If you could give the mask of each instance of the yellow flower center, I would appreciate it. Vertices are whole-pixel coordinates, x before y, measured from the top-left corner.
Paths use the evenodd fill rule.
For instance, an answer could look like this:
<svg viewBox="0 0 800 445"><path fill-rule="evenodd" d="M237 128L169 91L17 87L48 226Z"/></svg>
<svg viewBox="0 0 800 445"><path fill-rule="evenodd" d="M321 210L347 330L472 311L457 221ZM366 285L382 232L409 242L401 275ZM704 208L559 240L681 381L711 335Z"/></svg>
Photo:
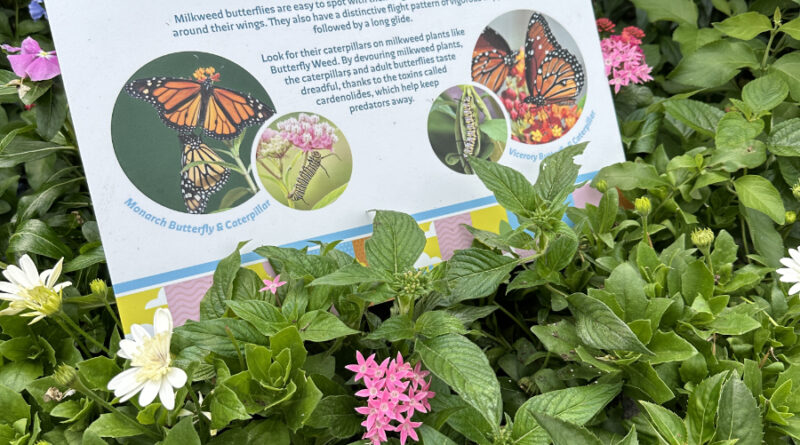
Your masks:
<svg viewBox="0 0 800 445"><path fill-rule="evenodd" d="M42 50L38 53L38 57L43 58L49 59L52 56L46 51Z"/></svg>
<svg viewBox="0 0 800 445"><path fill-rule="evenodd" d="M40 285L23 291L21 296L25 297L24 306L28 309L38 312L44 315L48 316L56 312L60 309L62 299L61 294L53 289L43 285Z"/></svg>
<svg viewBox="0 0 800 445"><path fill-rule="evenodd" d="M138 381L157 380L161 380L169 371L169 365L171 364L170 345L170 336L168 332L163 332L145 340L131 360L131 366L141 368L136 375Z"/></svg>

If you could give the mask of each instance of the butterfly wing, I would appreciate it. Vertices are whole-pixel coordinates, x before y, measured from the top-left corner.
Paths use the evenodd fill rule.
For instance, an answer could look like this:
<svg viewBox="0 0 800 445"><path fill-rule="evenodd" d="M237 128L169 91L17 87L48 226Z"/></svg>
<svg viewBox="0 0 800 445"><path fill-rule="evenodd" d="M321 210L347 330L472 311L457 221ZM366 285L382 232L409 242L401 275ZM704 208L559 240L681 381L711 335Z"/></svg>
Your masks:
<svg viewBox="0 0 800 445"><path fill-rule="evenodd" d="M204 134L217 139L231 139L237 137L245 127L260 124L270 118L276 112L272 108L249 95L245 95L229 89L217 87L213 87L208 97L208 103L204 110L203 123Z"/></svg>
<svg viewBox="0 0 800 445"><path fill-rule="evenodd" d="M229 169L218 164L206 163L192 166L181 173L181 192L188 212L195 214L203 213L211 195L221 189L230 177ZM194 162L222 162L220 156L209 147L196 135L185 135L180 138L183 146L182 164L184 168Z"/></svg>
<svg viewBox="0 0 800 445"><path fill-rule="evenodd" d="M170 128L177 130L182 134L190 132L199 124L203 105L202 83L187 79L160 77L134 80L125 85L124 89L131 96L149 103L155 108L163 122Z"/></svg>
<svg viewBox="0 0 800 445"><path fill-rule="evenodd" d="M548 54L543 60L540 68L541 72L537 77L538 88L536 96L532 96L532 103L539 105L559 104L573 102L580 93L584 85L585 79L582 65L572 53L565 49L558 49Z"/></svg>
<svg viewBox="0 0 800 445"><path fill-rule="evenodd" d="M490 27L486 27L480 36L473 51L472 66L472 80L485 85L489 88L496 92L501 88L506 78L509 71L514 64L517 52L512 53L508 44L503 37Z"/></svg>
<svg viewBox="0 0 800 445"><path fill-rule="evenodd" d="M525 71L526 83L531 96L536 96L541 89L541 84L539 78L541 65L547 55L556 50L561 49L560 45L555 38L544 16L538 13L533 13L529 21L525 44Z"/></svg>

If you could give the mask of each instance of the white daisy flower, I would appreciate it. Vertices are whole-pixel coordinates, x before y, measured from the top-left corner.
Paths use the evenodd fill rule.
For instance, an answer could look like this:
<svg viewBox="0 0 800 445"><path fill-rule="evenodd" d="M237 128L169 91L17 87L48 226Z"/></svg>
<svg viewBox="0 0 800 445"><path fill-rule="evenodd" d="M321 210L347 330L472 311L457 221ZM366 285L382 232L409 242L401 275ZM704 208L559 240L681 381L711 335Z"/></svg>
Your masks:
<svg viewBox="0 0 800 445"><path fill-rule="evenodd" d="M10 264L2 274L9 282L0 282L0 300L10 301L8 308L0 311L0 315L15 315L25 311L21 316L35 318L28 324L32 324L59 311L61 306L63 288L71 285L69 281L56 284L62 270L63 258L52 268L39 274L31 258L27 254L22 256L19 262L20 267Z"/></svg>
<svg viewBox="0 0 800 445"><path fill-rule="evenodd" d="M182 369L170 366L172 359L170 351L170 345L173 328L172 317L168 309L158 308L154 316L154 333L152 337L143 326L136 324L131 325L132 339L124 339L120 341L120 347L119 356L130 360L131 367L114 377L108 384L108 389L114 391L116 397L120 397L120 402L125 402L138 393L139 397L138 401L141 406L147 406L158 396L163 406L169 410L173 410L175 403L175 396L173 388L180 388L184 386L187 380L187 375Z"/></svg>
<svg viewBox="0 0 800 445"><path fill-rule="evenodd" d="M789 295L793 295L800 292L800 251L797 249L788 249L789 257L782 258L780 261L786 267L777 270L777 273L781 275L780 280L781 282L790 283L794 283L789 290Z"/></svg>

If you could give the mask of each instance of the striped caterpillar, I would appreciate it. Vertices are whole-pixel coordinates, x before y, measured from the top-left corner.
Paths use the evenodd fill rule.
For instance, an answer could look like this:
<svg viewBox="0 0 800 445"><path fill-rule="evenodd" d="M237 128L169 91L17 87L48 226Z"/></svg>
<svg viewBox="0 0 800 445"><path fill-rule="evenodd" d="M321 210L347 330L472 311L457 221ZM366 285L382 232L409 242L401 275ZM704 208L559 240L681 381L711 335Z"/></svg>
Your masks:
<svg viewBox="0 0 800 445"><path fill-rule="evenodd" d="M294 201L302 201L307 204L304 198L309 183L320 167L327 175L327 171L322 165L322 161L324 158L318 151L312 150L301 168L292 191L288 194L287 199Z"/></svg>
<svg viewBox="0 0 800 445"><path fill-rule="evenodd" d="M463 103L463 112L464 142L463 157L469 157L474 153L477 137L477 130L475 114L473 109L473 105L471 96L467 99L466 97Z"/></svg>

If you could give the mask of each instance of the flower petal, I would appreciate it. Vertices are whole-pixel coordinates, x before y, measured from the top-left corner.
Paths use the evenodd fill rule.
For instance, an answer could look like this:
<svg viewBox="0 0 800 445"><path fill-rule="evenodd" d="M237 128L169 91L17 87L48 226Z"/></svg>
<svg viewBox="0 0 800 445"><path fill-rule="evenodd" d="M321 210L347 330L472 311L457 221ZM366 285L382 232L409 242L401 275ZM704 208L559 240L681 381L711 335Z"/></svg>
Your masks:
<svg viewBox="0 0 800 445"><path fill-rule="evenodd" d="M28 38L24 39L21 45L23 55L24 54L37 54L42 51L41 47L37 41L31 37L26 37Z"/></svg>
<svg viewBox="0 0 800 445"><path fill-rule="evenodd" d="M25 70L32 81L39 81L51 79L59 75L60 73L60 67L57 56L53 55L49 57L38 57L29 64Z"/></svg>
<svg viewBox="0 0 800 445"><path fill-rule="evenodd" d="M47 286L52 288L60 276L62 270L64 257L62 257L51 270L51 274L50 274L46 283Z"/></svg>
<svg viewBox="0 0 800 445"><path fill-rule="evenodd" d="M158 308L155 313L154 318L154 331L156 335L163 333L171 333L173 329L173 323L171 314L169 310L165 308Z"/></svg>
<svg viewBox="0 0 800 445"><path fill-rule="evenodd" d="M144 384L138 399L139 403L143 407L152 403L158 394L161 386L160 381L156 380L147 380Z"/></svg>
<svg viewBox="0 0 800 445"><path fill-rule="evenodd" d="M7 44L2 44L0 47L1 48L6 51L10 53L15 53L21 51L21 48L12 46Z"/></svg>
<svg viewBox="0 0 800 445"><path fill-rule="evenodd" d="M108 382L107 387L109 390L114 391L120 390L124 393L126 393L131 389L138 385L136 375L139 371L139 368L130 368L121 372L115 376Z"/></svg>
<svg viewBox="0 0 800 445"><path fill-rule="evenodd" d="M28 281L27 277L24 271L18 267L14 265L9 265L3 273L3 276L13 284L14 284L21 288L28 289L34 287L34 285Z"/></svg>
<svg viewBox="0 0 800 445"><path fill-rule="evenodd" d="M23 272L24 272L30 283L37 285L39 284L39 274L35 265L31 258L26 254L21 257L19 264Z"/></svg>
<svg viewBox="0 0 800 445"><path fill-rule="evenodd" d="M15 74L20 77L23 78L27 76L27 69L30 64L36 59L36 55L26 54L22 54L12 55L8 55L7 57Z"/></svg>
<svg viewBox="0 0 800 445"><path fill-rule="evenodd" d="M141 343L148 339L152 338L145 328L138 324L132 324L131 327L131 333L134 339L137 343Z"/></svg>
<svg viewBox="0 0 800 445"><path fill-rule="evenodd" d="M120 398L119 402L125 402L130 399L141 391L144 386L144 382L138 384L128 392L123 392L119 391L115 392L115 396Z"/></svg>
<svg viewBox="0 0 800 445"><path fill-rule="evenodd" d="M0 292L8 293L11 294L15 294L15 295L19 293L19 287L12 283L3 281L0 281Z"/></svg>
<svg viewBox="0 0 800 445"><path fill-rule="evenodd" d="M137 354L139 346L137 343L132 340L128 339L122 339L119 343L120 350L117 353L118 356L128 359L131 359Z"/></svg>
<svg viewBox="0 0 800 445"><path fill-rule="evenodd" d="M182 369L174 367L170 367L166 377L170 385L176 388L181 388L186 384L187 378L187 374Z"/></svg>
<svg viewBox="0 0 800 445"><path fill-rule="evenodd" d="M799 282L795 284L789 289L789 295L793 295L799 293L800 291L800 282Z"/></svg>
<svg viewBox="0 0 800 445"><path fill-rule="evenodd" d="M797 249L790 249L792 248L788 249L788 252L790 256L796 263L796 264L800 264L800 251Z"/></svg>
<svg viewBox="0 0 800 445"><path fill-rule="evenodd" d="M175 405L175 394L170 384L166 379L162 379L159 391L159 398L163 406L168 410L174 409Z"/></svg>

